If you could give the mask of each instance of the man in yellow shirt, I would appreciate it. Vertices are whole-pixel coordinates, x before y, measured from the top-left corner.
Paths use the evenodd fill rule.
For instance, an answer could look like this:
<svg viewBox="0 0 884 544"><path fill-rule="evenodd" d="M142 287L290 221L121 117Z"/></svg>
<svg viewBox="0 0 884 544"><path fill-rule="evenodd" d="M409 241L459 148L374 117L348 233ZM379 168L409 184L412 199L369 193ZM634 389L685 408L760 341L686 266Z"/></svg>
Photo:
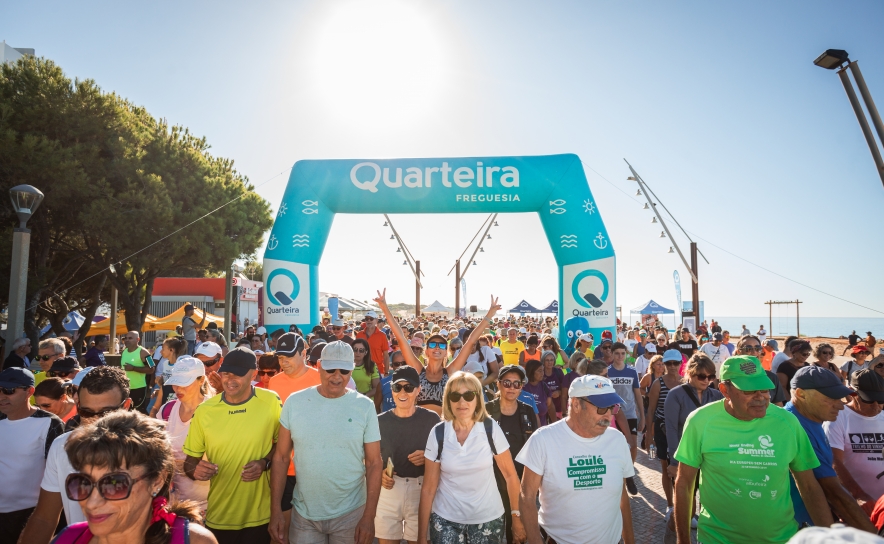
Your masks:
<svg viewBox="0 0 884 544"><path fill-rule="evenodd" d="M500 342L500 347L503 358L503 366L514 365L519 365L519 354L525 350L525 345L517 339L518 333L519 332L517 328L509 328L507 332L507 339Z"/></svg>

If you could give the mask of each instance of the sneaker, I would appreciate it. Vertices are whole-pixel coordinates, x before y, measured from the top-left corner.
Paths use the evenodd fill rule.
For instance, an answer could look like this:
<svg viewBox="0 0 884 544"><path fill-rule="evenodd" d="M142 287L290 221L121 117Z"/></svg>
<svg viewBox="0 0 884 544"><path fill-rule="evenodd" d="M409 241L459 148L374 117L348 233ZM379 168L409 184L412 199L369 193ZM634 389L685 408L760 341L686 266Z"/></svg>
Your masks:
<svg viewBox="0 0 884 544"><path fill-rule="evenodd" d="M630 495L637 495L638 493L636 485L634 481L634 477L625 478L627 490Z"/></svg>
<svg viewBox="0 0 884 544"><path fill-rule="evenodd" d="M698 525L698 517L694 516L691 520L691 528L693 529L697 529Z"/></svg>
<svg viewBox="0 0 884 544"><path fill-rule="evenodd" d="M666 509L664 518L667 523L670 519L673 511L673 507L667 507Z"/></svg>

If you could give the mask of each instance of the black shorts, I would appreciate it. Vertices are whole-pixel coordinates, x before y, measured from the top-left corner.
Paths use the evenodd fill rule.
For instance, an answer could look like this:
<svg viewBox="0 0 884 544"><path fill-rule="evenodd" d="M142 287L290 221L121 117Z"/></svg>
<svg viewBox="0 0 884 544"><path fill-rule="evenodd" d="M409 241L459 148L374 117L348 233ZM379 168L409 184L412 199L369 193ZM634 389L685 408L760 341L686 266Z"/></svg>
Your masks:
<svg viewBox="0 0 884 544"><path fill-rule="evenodd" d="M669 462L668 443L666 435L665 420L655 418L654 425L654 441L657 452L657 459Z"/></svg>
<svg viewBox="0 0 884 544"><path fill-rule="evenodd" d="M627 418L627 421L630 433L633 435L638 435L637 426L638 419L636 418Z"/></svg>
<svg viewBox="0 0 884 544"><path fill-rule="evenodd" d="M287 475L286 479L286 483L281 501L281 508L283 512L288 512L292 510L293 505L292 505L293 493L296 482L296 476L291 476Z"/></svg>

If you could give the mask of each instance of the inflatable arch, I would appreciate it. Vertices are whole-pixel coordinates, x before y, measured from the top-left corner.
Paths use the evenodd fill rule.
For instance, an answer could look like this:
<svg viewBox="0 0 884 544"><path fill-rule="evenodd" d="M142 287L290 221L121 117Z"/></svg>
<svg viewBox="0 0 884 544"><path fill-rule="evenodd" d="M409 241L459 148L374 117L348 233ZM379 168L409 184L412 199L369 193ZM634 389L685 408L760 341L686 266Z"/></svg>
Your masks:
<svg viewBox="0 0 884 544"><path fill-rule="evenodd" d="M335 213L493 213L538 212L558 267L559 340L562 347L572 346L580 333L591 332L598 340L603 329L613 330L615 323L615 253L577 155L526 156L522 157L428 158L377 160L304 160L294 164L264 255L264 323L268 332L294 324L307 330L320 321L318 268Z"/></svg>

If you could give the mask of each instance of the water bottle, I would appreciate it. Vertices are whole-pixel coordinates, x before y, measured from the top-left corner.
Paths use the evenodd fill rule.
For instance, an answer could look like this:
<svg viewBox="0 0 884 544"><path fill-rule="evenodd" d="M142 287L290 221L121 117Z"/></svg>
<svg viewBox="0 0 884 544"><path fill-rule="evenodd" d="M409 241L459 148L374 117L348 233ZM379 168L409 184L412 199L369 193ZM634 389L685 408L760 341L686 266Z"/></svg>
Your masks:
<svg viewBox="0 0 884 544"><path fill-rule="evenodd" d="M649 448L649 459L653 459L651 460L657 459L657 450L655 445L651 444Z"/></svg>

